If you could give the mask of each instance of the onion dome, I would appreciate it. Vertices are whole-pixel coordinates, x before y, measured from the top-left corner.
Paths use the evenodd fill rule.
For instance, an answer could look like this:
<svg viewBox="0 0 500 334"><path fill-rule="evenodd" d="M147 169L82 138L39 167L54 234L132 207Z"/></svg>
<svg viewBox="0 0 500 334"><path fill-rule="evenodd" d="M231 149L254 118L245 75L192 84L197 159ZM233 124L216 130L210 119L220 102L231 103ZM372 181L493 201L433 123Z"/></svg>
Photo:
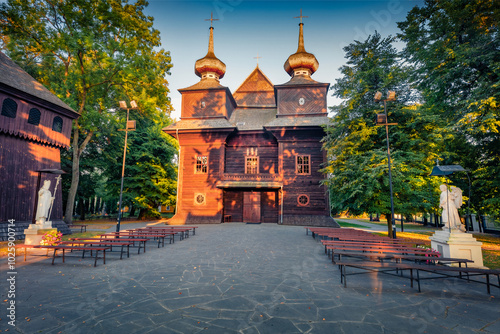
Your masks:
<svg viewBox="0 0 500 334"><path fill-rule="evenodd" d="M201 78L202 80L207 79L213 79L218 80L224 76L226 69L226 65L216 57L214 53L213 32L214 27L210 27L210 31L209 44L208 51L205 57L198 59L195 63L195 74Z"/></svg>
<svg viewBox="0 0 500 334"><path fill-rule="evenodd" d="M290 76L299 75L305 75L309 76L313 74L319 67L319 63L314 55L310 53L306 52L304 47L303 28L303 24L302 21L299 25L299 36L298 47L297 51L288 58L284 65L284 69Z"/></svg>

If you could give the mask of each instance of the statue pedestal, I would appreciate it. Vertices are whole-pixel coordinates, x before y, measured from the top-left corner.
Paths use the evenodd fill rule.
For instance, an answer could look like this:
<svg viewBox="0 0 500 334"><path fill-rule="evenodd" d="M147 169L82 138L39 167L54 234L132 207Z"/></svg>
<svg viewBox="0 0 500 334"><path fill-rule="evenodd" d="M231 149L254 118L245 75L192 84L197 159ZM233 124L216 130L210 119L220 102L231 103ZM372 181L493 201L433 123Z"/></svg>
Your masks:
<svg viewBox="0 0 500 334"><path fill-rule="evenodd" d="M52 222L48 221L50 222L46 222L43 224L30 224L28 229L24 229L25 237L25 244L28 245L40 245L40 243L42 239L44 234L53 230L58 230L54 228L52 228Z"/></svg>
<svg viewBox="0 0 500 334"><path fill-rule="evenodd" d="M484 268L483 264L483 260L481 247L482 243L477 241L471 234L465 233L459 230L452 230L450 231L436 231L434 235L429 238L431 241L431 247L441 253L441 257L452 258L462 258L474 261L473 263L469 263L468 266L475 267Z"/></svg>

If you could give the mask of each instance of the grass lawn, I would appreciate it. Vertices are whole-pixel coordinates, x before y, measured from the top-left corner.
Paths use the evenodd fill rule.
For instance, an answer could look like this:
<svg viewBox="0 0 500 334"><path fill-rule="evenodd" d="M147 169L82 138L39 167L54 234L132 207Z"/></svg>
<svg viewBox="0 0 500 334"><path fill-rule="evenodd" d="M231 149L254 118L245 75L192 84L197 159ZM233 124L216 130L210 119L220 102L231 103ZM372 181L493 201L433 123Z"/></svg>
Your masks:
<svg viewBox="0 0 500 334"><path fill-rule="evenodd" d="M368 229L372 227L366 227L362 225L354 224L356 223L351 223L343 221L336 220L336 221L341 227L345 227L362 228L366 228Z"/></svg>
<svg viewBox="0 0 500 334"><path fill-rule="evenodd" d="M405 229L420 230L436 230L438 229L433 226L425 226L422 224L410 222L404 222L403 224L403 228ZM356 220L363 221L369 223L383 226L387 226L387 222L386 220L382 220L378 222L374 221L370 221L369 219L363 218L356 218ZM397 220L396 225L399 230L401 227L401 222Z"/></svg>
<svg viewBox="0 0 500 334"><path fill-rule="evenodd" d="M490 235L480 234L473 234L477 241L482 242L483 261L483 265L491 269L500 269L500 237ZM429 239L429 236L433 235L433 232L397 232L397 237L404 239L425 241L430 246L431 243ZM376 232L377 235L387 236L387 232Z"/></svg>

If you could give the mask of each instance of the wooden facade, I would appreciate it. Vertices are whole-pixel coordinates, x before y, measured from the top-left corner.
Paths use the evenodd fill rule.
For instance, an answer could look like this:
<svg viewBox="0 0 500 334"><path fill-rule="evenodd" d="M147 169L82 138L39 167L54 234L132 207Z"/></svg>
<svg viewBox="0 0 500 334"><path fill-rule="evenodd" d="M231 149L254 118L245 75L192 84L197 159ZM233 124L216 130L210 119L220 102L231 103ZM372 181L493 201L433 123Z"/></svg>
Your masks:
<svg viewBox="0 0 500 334"><path fill-rule="evenodd" d="M15 220L18 238L23 238L22 232L32 221L34 214L34 205L37 192L38 171L45 170L60 170L60 149L69 149L72 121L79 115L20 68L5 55L0 52L0 178L1 182L0 191L0 222L3 226L10 220ZM63 223L61 183L56 194L51 217L51 221ZM41 180L51 179L51 193L54 188L56 175L48 173L42 173ZM0 233L4 232L1 226Z"/></svg>
<svg viewBox="0 0 500 334"><path fill-rule="evenodd" d="M320 141L324 135L323 126L328 123L326 101L329 84L316 82L309 77L314 71L314 64L309 67L307 59L315 59L313 55L307 53L305 61L292 55L287 62L291 61L292 77L290 81L281 85L273 85L258 66L254 69L233 95L227 87L220 86L219 79L225 72L225 65L219 61L208 67L205 58L213 59L213 28L210 28L209 52L206 57L196 61L204 64L203 68L196 67L195 73L201 77L201 81L190 87L180 90L183 99L180 121L163 130L178 140L180 148L178 184L177 211L170 223L175 224L235 222L336 226L335 222L330 218L329 199L326 187L320 184L324 176L320 171L327 158ZM301 23L299 35L299 52L303 28Z"/></svg>

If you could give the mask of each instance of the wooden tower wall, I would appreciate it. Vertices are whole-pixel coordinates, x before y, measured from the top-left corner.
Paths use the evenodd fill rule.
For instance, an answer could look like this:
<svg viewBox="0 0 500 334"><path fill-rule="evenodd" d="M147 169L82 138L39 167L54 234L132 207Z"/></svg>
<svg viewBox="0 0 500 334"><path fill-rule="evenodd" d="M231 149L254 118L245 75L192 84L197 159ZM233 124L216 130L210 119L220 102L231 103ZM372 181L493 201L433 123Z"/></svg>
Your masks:
<svg viewBox="0 0 500 334"><path fill-rule="evenodd" d="M3 134L0 133L0 178L1 182L0 193L0 221L6 221L13 218L17 221L27 221L31 222L33 216L34 204L38 189L36 189L38 173L35 172L42 169L60 169L60 152L58 148L50 145L42 144ZM55 199L52 213L51 220L59 220L63 218L62 205L62 194L61 192L62 186L60 182ZM51 180L51 185L50 190L52 193L56 183L55 179L56 175L46 174L42 174L42 186L45 179Z"/></svg>
<svg viewBox="0 0 500 334"><path fill-rule="evenodd" d="M235 107L234 100L228 96L226 88L222 89L215 89L200 91L201 90L187 91L182 91L182 105L181 118L198 118L221 117L230 118Z"/></svg>
<svg viewBox="0 0 500 334"><path fill-rule="evenodd" d="M324 85L310 87L298 86L292 86L288 87L280 85L276 92L277 94L278 117L289 115L301 115L308 116L306 115L327 114L326 99L328 87L325 83ZM302 98L304 102L302 105L298 101Z"/></svg>

